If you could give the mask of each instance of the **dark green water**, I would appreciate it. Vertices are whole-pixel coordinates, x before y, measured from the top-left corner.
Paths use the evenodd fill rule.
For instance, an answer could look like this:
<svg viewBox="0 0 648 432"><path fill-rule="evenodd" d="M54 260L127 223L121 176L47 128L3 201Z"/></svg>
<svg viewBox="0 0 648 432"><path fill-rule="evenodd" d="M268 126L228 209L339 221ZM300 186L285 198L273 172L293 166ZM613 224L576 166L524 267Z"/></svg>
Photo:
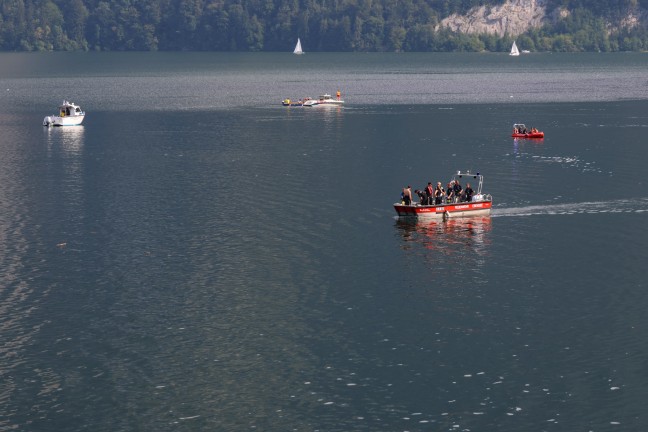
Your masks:
<svg viewBox="0 0 648 432"><path fill-rule="evenodd" d="M637 431L646 429L648 301L645 267L648 248L648 195L644 171L648 122L644 55L523 56L497 74L497 64L513 60L499 55L351 55L306 54L302 63L283 55L165 54L142 55L0 55L0 84L7 108L0 119L0 430L43 431L201 431L205 430L324 431ZM398 222L391 206L406 183L419 188L429 181L447 181L457 169L480 171L495 202L492 217L442 223ZM46 129L39 125L64 97L80 104L88 112L83 127ZM348 103L343 109L280 108L281 98L335 92L339 84ZM515 121L545 130L545 140L514 140L508 136ZM69 79L57 70L66 63L74 72ZM597 81L596 91L586 89L586 80Z"/></svg>

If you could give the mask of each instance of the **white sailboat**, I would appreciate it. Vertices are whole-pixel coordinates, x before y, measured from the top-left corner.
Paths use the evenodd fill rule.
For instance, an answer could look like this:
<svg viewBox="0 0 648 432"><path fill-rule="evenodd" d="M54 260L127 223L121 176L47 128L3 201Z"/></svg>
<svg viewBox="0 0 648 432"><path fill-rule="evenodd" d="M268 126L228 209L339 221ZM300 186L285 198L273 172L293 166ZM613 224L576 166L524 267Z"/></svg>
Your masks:
<svg viewBox="0 0 648 432"><path fill-rule="evenodd" d="M304 50L303 52L301 45L299 37L293 53L297 55L299 55L304 54Z"/></svg>
<svg viewBox="0 0 648 432"><path fill-rule="evenodd" d="M520 54L519 50L518 49L515 41L514 41L509 55L512 56L519 56Z"/></svg>

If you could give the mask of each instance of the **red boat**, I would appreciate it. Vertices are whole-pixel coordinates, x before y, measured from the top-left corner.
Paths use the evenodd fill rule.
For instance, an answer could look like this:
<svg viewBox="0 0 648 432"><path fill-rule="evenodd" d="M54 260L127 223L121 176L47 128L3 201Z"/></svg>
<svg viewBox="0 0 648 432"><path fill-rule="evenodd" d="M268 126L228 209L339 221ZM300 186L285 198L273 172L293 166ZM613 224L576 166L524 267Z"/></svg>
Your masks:
<svg viewBox="0 0 648 432"><path fill-rule="evenodd" d="M544 132L536 130L535 128L527 129L524 124L513 124L513 132L511 136L515 138L544 138Z"/></svg>
<svg viewBox="0 0 648 432"><path fill-rule="evenodd" d="M399 217L448 219L453 218L476 216L485 216L490 215L492 204L492 195L482 193L483 177L480 173L473 174L469 171L465 172L458 171L452 180L460 179L464 177L478 180L478 184L476 192L470 201L462 201L444 202L440 204L426 205L418 203L412 203L407 205L402 202L393 204Z"/></svg>

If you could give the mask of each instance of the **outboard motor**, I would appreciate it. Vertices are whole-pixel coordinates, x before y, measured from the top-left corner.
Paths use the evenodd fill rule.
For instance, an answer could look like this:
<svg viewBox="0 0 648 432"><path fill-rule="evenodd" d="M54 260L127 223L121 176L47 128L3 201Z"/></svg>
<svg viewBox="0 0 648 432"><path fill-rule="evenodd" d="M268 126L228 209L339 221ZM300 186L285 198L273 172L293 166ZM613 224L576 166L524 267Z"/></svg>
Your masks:
<svg viewBox="0 0 648 432"><path fill-rule="evenodd" d="M48 127L52 126L53 121L51 117L50 116L46 116L43 121L43 126L47 126Z"/></svg>

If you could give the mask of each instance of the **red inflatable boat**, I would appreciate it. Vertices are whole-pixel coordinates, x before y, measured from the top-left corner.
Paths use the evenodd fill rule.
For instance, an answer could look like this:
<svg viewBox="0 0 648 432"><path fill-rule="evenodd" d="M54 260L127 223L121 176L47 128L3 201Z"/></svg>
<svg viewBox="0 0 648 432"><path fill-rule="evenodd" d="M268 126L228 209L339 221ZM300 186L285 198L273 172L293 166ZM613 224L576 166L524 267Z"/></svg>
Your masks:
<svg viewBox="0 0 648 432"><path fill-rule="evenodd" d="M515 138L544 138L544 132L538 130L534 128L529 129L528 130L524 124L514 124L513 128L513 132L511 136Z"/></svg>

